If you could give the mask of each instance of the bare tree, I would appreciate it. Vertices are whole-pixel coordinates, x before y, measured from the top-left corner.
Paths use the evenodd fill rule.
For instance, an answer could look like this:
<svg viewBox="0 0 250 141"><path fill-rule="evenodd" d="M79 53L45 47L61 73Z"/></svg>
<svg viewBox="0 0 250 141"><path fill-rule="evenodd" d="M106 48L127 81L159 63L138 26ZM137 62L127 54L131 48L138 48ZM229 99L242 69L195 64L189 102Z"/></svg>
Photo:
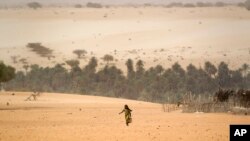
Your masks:
<svg viewBox="0 0 250 141"><path fill-rule="evenodd" d="M105 54L107 55L104 55L103 59L106 63L107 62L108 65L109 63L109 62L114 60L114 57L111 55Z"/></svg>
<svg viewBox="0 0 250 141"><path fill-rule="evenodd" d="M79 59L86 54L87 54L87 51L79 49L75 50L72 52L77 55L78 59Z"/></svg>

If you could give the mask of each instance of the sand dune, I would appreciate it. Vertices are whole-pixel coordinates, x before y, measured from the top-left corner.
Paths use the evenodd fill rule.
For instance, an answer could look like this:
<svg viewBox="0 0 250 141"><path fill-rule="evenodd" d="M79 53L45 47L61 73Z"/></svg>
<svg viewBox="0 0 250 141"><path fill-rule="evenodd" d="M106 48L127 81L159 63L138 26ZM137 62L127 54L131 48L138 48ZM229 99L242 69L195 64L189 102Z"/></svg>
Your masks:
<svg viewBox="0 0 250 141"><path fill-rule="evenodd" d="M169 113L163 112L160 104L156 104L130 100L92 96L63 94L45 93L40 96L37 101L24 101L24 99L32 93L15 93L14 97L11 92L0 92L0 141L11 141L15 140L24 141L30 140L35 141L45 140L50 141L67 141L72 140L76 141L85 140L98 141L102 140L107 141L142 141L150 141L154 140L161 141L172 141L181 140L186 141L190 140L205 141L215 141L213 140L225 141L229 141L229 124L246 124L250 122L250 117L246 116L227 114L186 114L179 111ZM117 115L122 109L124 104L128 104L133 111L132 113L133 119L133 123L127 128L124 122L124 115ZM8 101L9 106L5 105Z"/></svg>
<svg viewBox="0 0 250 141"><path fill-rule="evenodd" d="M100 59L104 54L111 54L118 60L115 62L120 68L125 69L125 62L127 58L138 59L143 59L146 63L146 67L154 66L158 64L168 67L177 61L181 64L185 66L190 63L197 65L202 65L204 61L211 61L217 64L221 61L226 61L233 68L237 68L242 64L250 61L250 49L249 45L250 27L250 12L240 7L208 8L166 8L154 7L152 8L109 8L97 9L85 8L81 9L69 8L45 8L37 10L27 9L20 9L0 10L0 36L1 40L0 49L0 59L9 64L15 65L16 68L22 68L22 64L14 64L9 56L19 56L27 59L29 64L38 63L43 66L52 66L56 63L61 63L68 59L77 58L72 52L75 49L83 49L88 50L87 59L81 61L81 65L85 65L90 57L95 56ZM30 51L25 47L28 42L40 42L45 46L53 49L56 57L50 60L46 58L42 58ZM128 53L134 50L138 50L136 54ZM165 51L158 51L163 49Z"/></svg>

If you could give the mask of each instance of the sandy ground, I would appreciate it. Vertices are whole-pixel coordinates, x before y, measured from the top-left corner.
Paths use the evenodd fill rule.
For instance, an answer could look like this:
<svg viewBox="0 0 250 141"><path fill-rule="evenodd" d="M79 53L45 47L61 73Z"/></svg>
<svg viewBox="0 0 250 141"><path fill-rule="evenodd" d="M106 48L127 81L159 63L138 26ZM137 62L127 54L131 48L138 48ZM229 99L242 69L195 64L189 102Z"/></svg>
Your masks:
<svg viewBox="0 0 250 141"><path fill-rule="evenodd" d="M250 124L250 117L248 116L225 114L206 114L202 113L198 114L192 113L182 113L179 111L169 112L171 113L163 112L160 104L156 104L122 99L98 97L94 96L89 96L62 94L49 94L45 93L40 96L37 101L23 101L32 93L17 93L13 96L11 92L0 92L0 141L55 141L67 141L71 140L78 141L101 141L153 141L178 141L189 141L193 140L200 141L229 141L229 124ZM122 110L124 104L128 104L132 110L133 123L127 127L124 122L124 115L117 114ZM9 107L5 104L9 102Z"/></svg>
<svg viewBox="0 0 250 141"><path fill-rule="evenodd" d="M159 7L139 8L119 8L106 8L98 9L84 8L80 9L72 8L44 8L36 10L28 9L18 9L0 10L0 59L6 63L13 65L17 68L22 68L23 63L14 64L10 56L17 56L18 59L25 58L29 64L38 64L44 66L52 66L58 63L62 63L69 59L76 59L76 55L71 52L76 49L85 49L88 53L85 58L80 60L82 66L86 64L90 57L94 56L98 58L100 67L106 64L100 59L106 54L112 54L115 58L114 64L125 70L125 61L129 58L136 60L143 59L147 68L159 64L169 68L173 63L178 62L185 67L187 64L192 63L197 66L202 66L205 61L210 61L217 64L221 61L225 61L232 68L236 68L240 66L244 63L250 62L250 39L250 12L243 8L235 7L211 8L163 8ZM25 47L29 42L40 42L45 46L54 50L53 54L55 57L50 60L38 56Z"/></svg>

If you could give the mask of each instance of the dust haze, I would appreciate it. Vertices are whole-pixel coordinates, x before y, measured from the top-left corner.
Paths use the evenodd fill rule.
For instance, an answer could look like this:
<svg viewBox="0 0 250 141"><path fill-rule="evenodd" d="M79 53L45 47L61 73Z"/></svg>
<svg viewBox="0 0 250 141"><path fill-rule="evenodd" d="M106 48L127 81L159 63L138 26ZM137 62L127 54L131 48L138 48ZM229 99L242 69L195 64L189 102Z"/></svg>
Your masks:
<svg viewBox="0 0 250 141"><path fill-rule="evenodd" d="M229 141L229 124L249 124L250 120L250 39L250 1L245 3L245 0L190 0L140 0L136 1L128 0L121 1L115 0L1 0L0 5L0 123L0 141L26 140L66 141L70 140L111 141L153 141L179 140L188 141L195 140L202 141ZM126 125L127 120L123 113L119 115L123 108L127 104L132 111L132 123Z"/></svg>

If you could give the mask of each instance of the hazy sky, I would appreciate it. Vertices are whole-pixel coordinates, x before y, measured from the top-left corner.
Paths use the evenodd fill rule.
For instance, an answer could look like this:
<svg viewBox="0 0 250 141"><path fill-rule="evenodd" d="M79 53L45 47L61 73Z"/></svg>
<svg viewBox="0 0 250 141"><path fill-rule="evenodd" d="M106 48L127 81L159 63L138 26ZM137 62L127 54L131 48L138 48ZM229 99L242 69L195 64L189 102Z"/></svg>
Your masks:
<svg viewBox="0 0 250 141"><path fill-rule="evenodd" d="M220 1L230 3L234 3L243 2L246 0L0 0L0 4L3 5L12 5L23 4L28 2L35 1L45 4L59 4L57 3L64 4L72 4L79 3L96 2L106 4L130 4L134 3L138 4L149 3L159 4L171 2L180 2L187 3L200 1L203 2L216 2Z"/></svg>

